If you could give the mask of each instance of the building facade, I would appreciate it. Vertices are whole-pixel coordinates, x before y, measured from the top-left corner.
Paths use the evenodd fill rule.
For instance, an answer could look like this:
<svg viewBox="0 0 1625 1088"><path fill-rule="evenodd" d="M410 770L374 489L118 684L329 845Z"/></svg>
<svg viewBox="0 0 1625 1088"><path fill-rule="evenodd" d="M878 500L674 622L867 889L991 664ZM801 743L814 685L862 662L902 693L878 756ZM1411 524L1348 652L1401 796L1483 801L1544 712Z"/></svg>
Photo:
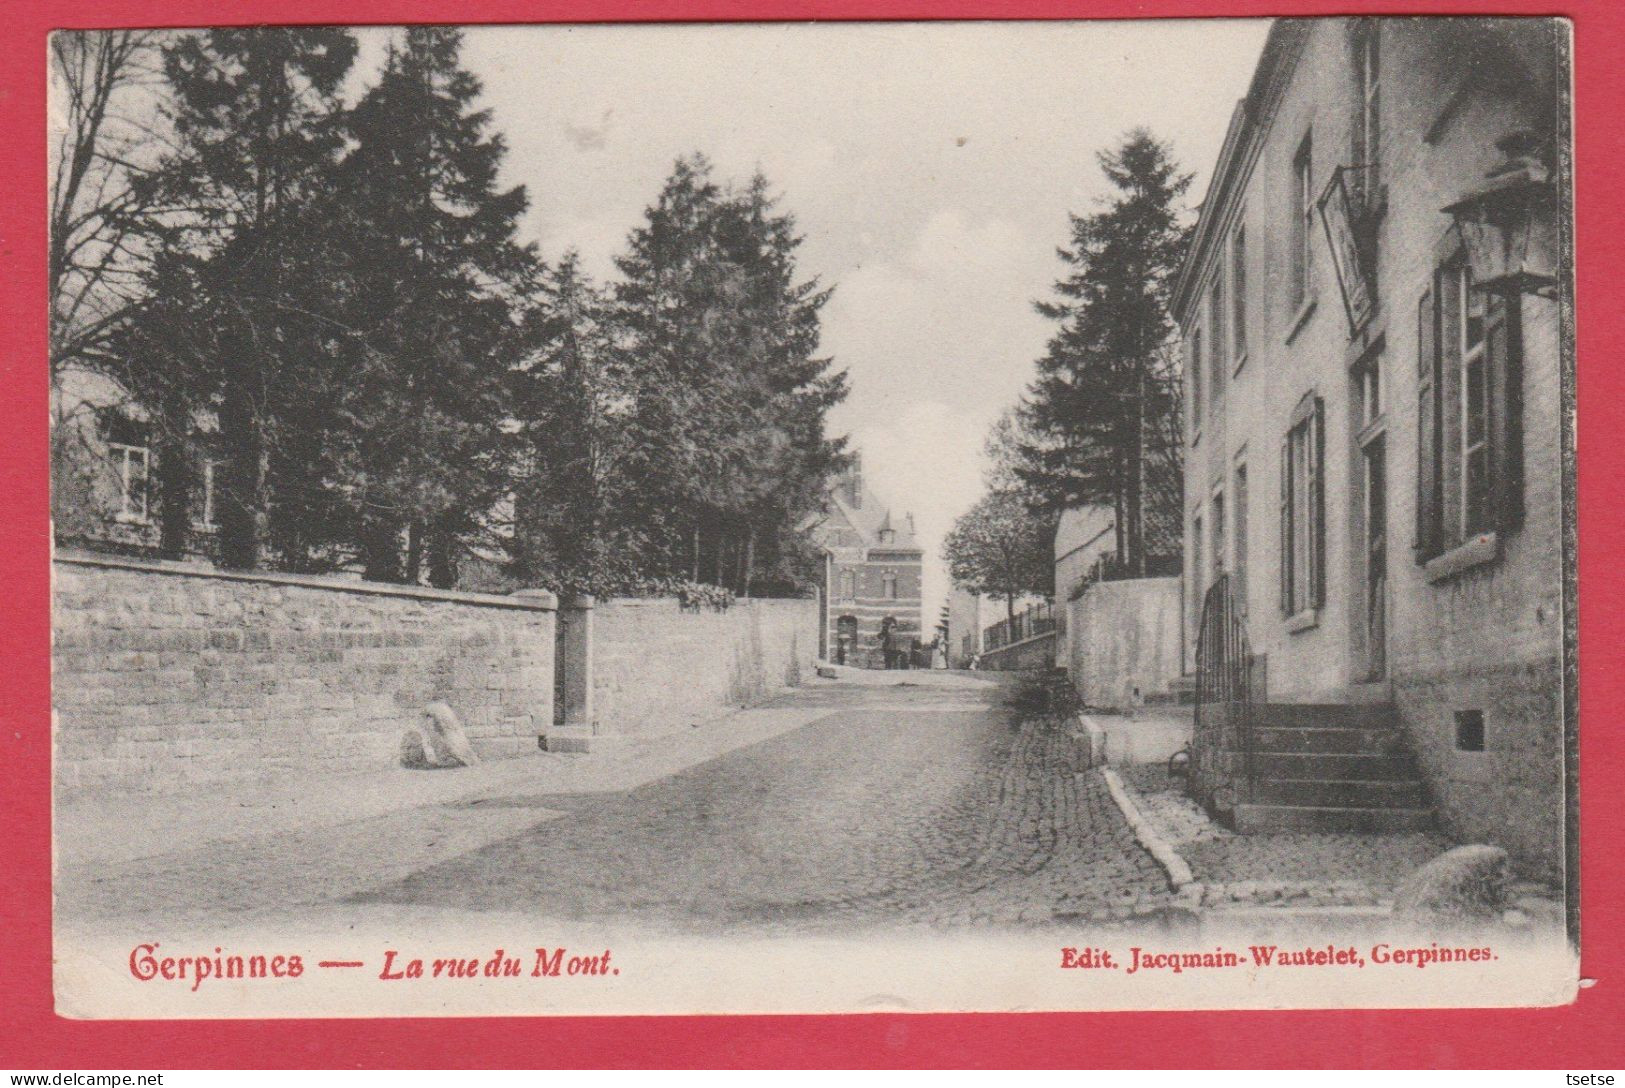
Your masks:
<svg viewBox="0 0 1625 1088"><path fill-rule="evenodd" d="M921 585L924 550L917 545L911 514L896 520L863 483L861 459L854 459L853 466L836 481L829 495L823 520L812 531L824 554L824 577L820 592L823 614L822 655L831 662L870 668L886 668L884 632L890 630L894 652L908 652L923 636Z"/></svg>
<svg viewBox="0 0 1625 1088"><path fill-rule="evenodd" d="M1205 595L1223 573L1271 702L1391 702L1423 773L1431 803L1445 827L1460 838L1505 845L1523 869L1549 876L1562 872L1564 814L1563 291L1477 287L1454 206L1520 149L1538 148L1558 208L1566 208L1567 32L1556 19L1363 19L1279 20L1273 27L1247 96L1236 108L1174 296L1186 367L1185 602L1187 629L1196 632Z"/></svg>

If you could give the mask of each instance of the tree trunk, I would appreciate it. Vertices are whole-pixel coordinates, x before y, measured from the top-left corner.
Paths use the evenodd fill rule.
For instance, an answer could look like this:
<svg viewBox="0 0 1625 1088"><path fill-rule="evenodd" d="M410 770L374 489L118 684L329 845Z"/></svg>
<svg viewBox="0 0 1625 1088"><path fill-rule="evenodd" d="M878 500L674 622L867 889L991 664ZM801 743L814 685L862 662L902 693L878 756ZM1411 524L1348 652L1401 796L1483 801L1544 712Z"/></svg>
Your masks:
<svg viewBox="0 0 1625 1088"><path fill-rule="evenodd" d="M423 563L425 528L421 521L414 520L408 527L406 583L415 585L420 583Z"/></svg>
<svg viewBox="0 0 1625 1088"><path fill-rule="evenodd" d="M165 422L157 444L157 478L159 534L159 555L165 559L178 560L185 557L189 543L192 506L194 500L195 476L192 466L190 445Z"/></svg>
<svg viewBox="0 0 1625 1088"><path fill-rule="evenodd" d="M1144 439L1145 389L1144 364L1137 367L1138 374L1134 410L1134 429L1129 448L1128 495L1125 502L1127 519L1126 536L1129 570L1137 577L1143 577L1145 572L1145 558L1143 518L1144 484Z"/></svg>
<svg viewBox="0 0 1625 1088"><path fill-rule="evenodd" d="M459 542L456 532L447 521L443 520L433 527L428 534L427 548L430 584L436 588L449 589L455 588L458 577Z"/></svg>
<svg viewBox="0 0 1625 1088"><path fill-rule="evenodd" d="M747 535L741 583L740 597L749 597L754 573L756 533L753 527Z"/></svg>
<svg viewBox="0 0 1625 1088"><path fill-rule="evenodd" d="M249 350L239 339L226 345L226 375L219 418L221 435L226 450L218 499L220 535L220 563L226 569L253 571L260 568L262 531L261 518L264 502L265 463L262 425L252 391L252 364Z"/></svg>
<svg viewBox="0 0 1625 1088"><path fill-rule="evenodd" d="M364 518L360 530L362 554L365 580L398 583L404 580L398 526L382 518Z"/></svg>

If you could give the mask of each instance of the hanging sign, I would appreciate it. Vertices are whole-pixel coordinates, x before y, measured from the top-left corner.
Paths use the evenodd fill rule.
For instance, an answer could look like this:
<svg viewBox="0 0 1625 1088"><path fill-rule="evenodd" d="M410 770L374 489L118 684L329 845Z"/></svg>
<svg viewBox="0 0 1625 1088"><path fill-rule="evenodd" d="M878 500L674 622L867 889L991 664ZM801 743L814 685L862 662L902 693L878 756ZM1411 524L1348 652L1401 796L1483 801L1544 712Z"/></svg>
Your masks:
<svg viewBox="0 0 1625 1088"><path fill-rule="evenodd" d="M1351 333L1357 333L1372 315L1373 303L1369 282L1363 266L1351 219L1350 203L1344 179L1344 168L1339 166L1318 203Z"/></svg>

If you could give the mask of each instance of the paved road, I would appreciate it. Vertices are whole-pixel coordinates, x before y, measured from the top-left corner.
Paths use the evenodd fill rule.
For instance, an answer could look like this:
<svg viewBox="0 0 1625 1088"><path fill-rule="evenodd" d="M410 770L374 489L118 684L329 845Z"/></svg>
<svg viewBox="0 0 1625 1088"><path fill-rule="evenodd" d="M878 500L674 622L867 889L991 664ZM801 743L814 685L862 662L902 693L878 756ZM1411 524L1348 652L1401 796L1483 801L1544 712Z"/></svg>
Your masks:
<svg viewBox="0 0 1625 1088"><path fill-rule="evenodd" d="M807 722L632 787L573 773L570 786L515 788L512 775L483 795L340 823L207 844L64 881L60 903L68 920L155 918L199 921L398 912L509 913L678 933L759 932L838 933L888 926L1072 925L1157 913L1169 904L1162 873L1136 843L1096 772L1079 772L1072 742L1050 725L1016 722L999 687L927 676L918 684L879 686L872 675L857 683L809 685L771 707L716 724L746 730L754 716Z"/></svg>
<svg viewBox="0 0 1625 1088"><path fill-rule="evenodd" d="M621 794L539 799L567 815L364 896L368 901L451 907L466 906L473 888L485 909L529 911L567 919L616 919L655 929L841 931L871 925L968 925L1100 921L1156 911L1168 903L1162 873L1136 843L1096 772L1077 773L1073 743L1053 726L1015 723L997 688L963 689L903 686L803 690L790 698L799 706L824 705L830 714L803 728Z"/></svg>

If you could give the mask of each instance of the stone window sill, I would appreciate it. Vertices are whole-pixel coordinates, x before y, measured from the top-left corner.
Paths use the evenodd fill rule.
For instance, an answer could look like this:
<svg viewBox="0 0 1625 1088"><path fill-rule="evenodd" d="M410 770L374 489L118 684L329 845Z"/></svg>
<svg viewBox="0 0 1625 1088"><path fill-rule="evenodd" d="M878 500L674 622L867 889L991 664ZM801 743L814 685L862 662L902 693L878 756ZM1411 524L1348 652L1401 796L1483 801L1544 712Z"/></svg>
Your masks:
<svg viewBox="0 0 1625 1088"><path fill-rule="evenodd" d="M1294 634L1313 629L1318 626L1318 609L1312 608L1306 608L1288 617L1285 622L1285 628L1288 634Z"/></svg>
<svg viewBox="0 0 1625 1088"><path fill-rule="evenodd" d="M1499 544L1497 534L1492 532L1479 535L1427 562L1425 566L1425 576L1428 582L1434 584L1447 580L1476 567L1495 561L1499 556Z"/></svg>
<svg viewBox="0 0 1625 1088"><path fill-rule="evenodd" d="M1316 296L1311 295L1304 300L1290 322L1285 341L1288 345L1294 341L1305 326L1315 311L1318 300Z"/></svg>
<svg viewBox="0 0 1625 1088"><path fill-rule="evenodd" d="M1247 354L1243 352L1234 364L1232 372L1232 378L1239 376L1246 363L1248 358Z"/></svg>

